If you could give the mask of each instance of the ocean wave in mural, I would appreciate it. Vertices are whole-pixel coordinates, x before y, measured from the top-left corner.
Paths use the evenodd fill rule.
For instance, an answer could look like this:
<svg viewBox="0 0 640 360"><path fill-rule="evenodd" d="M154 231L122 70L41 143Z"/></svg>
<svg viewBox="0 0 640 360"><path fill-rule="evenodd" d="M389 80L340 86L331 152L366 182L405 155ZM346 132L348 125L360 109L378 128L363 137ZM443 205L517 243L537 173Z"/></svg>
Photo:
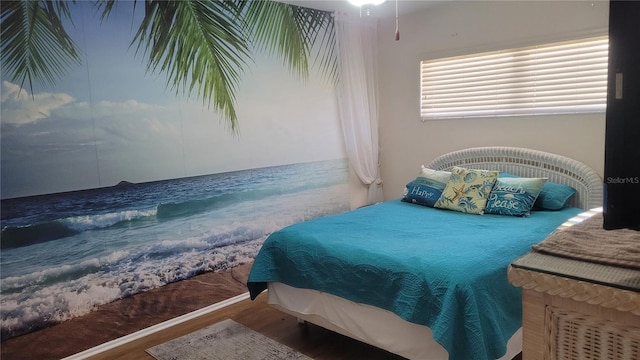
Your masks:
<svg viewBox="0 0 640 360"><path fill-rule="evenodd" d="M96 306L205 272L228 268L252 260L267 235L289 224L320 216L347 210L349 206L348 185L348 166L345 160L327 160L136 184L123 182L113 187L2 200L1 305L2 339L21 334L89 312Z"/></svg>

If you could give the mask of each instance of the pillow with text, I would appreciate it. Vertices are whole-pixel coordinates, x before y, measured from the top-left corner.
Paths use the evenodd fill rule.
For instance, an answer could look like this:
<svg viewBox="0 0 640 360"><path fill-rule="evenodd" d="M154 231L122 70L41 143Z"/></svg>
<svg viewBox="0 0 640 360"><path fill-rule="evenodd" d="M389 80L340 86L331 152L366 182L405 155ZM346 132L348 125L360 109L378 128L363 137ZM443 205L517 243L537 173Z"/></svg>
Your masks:
<svg viewBox="0 0 640 360"><path fill-rule="evenodd" d="M427 168L423 166L420 174L413 180L406 185L402 201L426 206L430 207L434 207L435 202L439 199L450 177L451 172L445 171L440 171Z"/></svg>
<svg viewBox="0 0 640 360"><path fill-rule="evenodd" d="M485 209L485 213L516 216L528 216L543 187L547 180L546 178L534 178L512 177L507 178L499 177L496 182L491 192Z"/></svg>

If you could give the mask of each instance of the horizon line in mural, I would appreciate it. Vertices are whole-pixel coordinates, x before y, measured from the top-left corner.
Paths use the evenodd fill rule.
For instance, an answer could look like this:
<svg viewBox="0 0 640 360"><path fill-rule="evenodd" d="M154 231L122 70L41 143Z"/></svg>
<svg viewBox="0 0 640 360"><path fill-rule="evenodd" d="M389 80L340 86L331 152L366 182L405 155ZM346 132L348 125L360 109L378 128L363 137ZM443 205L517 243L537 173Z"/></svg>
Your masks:
<svg viewBox="0 0 640 360"><path fill-rule="evenodd" d="M19 90L10 83L3 81L2 104L2 124L0 161L2 165L2 186L0 195L2 199L110 186L120 181L141 182L308 161L345 157L333 93L316 82L302 84L291 79L280 81L285 92L288 87L296 96L269 94L265 87L282 74L267 65L262 71L251 78L252 91L241 94L253 106L239 107L239 113L250 128L243 131L242 138L234 138L215 129L221 125L207 120L210 113L197 104L169 98L159 105L132 99L120 102L110 101L88 103L64 92L45 92L33 94L35 103L28 94L17 95ZM257 97L259 92L272 99L265 101Z"/></svg>

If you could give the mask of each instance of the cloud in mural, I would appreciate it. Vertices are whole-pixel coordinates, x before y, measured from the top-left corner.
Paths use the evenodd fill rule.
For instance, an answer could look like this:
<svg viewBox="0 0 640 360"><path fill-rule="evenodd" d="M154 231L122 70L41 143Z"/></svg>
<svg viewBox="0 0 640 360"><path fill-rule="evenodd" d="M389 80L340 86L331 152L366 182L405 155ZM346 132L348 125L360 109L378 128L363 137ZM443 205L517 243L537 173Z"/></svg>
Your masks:
<svg viewBox="0 0 640 360"><path fill-rule="evenodd" d="M65 93L50 93L46 92L30 94L19 86L4 80L2 95L2 125L20 126L28 124L33 124L46 119L56 130L64 129L67 138L77 135L79 131L91 129L91 121L94 120L94 131L100 138L102 134L109 134L111 140L120 139L133 142L147 138L152 134L165 134L172 137L176 136L176 129L167 116L168 109L164 106L147 104L133 99L120 102L102 100L92 104L85 101L78 101L72 96ZM44 129L39 125L28 133L35 136ZM45 134L60 133L60 131L51 131L49 125ZM101 140L94 138L94 142Z"/></svg>
<svg viewBox="0 0 640 360"><path fill-rule="evenodd" d="M55 114L57 118L82 122L87 126L93 121L97 138L109 138L111 142L135 142L147 140L154 136L163 135L174 138L178 134L174 123L176 122L173 110L167 106L145 103L131 99L121 102L102 100L91 104L87 102L75 102L57 110Z"/></svg>
<svg viewBox="0 0 640 360"><path fill-rule="evenodd" d="M49 93L45 92L31 95L24 89L17 85L7 81L3 81L1 98L2 104L2 115L1 120L3 124L10 124L19 126L35 122L50 117L53 111L73 102L75 99L70 95L63 93Z"/></svg>
<svg viewBox="0 0 640 360"><path fill-rule="evenodd" d="M120 116L124 116L151 110L156 106L147 104L132 99L122 102L116 102L103 100L97 102L92 105L87 101L77 102L58 111L57 114L62 117L72 119L85 119L94 117L96 118Z"/></svg>

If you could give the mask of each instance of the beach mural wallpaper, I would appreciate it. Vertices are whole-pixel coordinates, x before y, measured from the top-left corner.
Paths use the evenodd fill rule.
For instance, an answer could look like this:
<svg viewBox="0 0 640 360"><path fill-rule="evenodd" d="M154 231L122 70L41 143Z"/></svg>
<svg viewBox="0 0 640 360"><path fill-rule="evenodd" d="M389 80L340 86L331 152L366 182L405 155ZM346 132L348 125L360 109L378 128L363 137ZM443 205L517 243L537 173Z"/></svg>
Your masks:
<svg viewBox="0 0 640 360"><path fill-rule="evenodd" d="M106 20L93 2L68 3L69 18L62 17L67 32L78 48L79 61L53 82L16 82L3 68L1 104L1 295L0 308L3 340L90 312L96 306L205 272L226 269L252 260L267 235L289 224L349 209L348 173L333 86L317 67L309 66L309 77L294 76L282 60L265 51L258 51L239 76L234 106L236 122L231 124L229 114L192 93L175 92L167 72L150 71L143 52L131 43L145 14L142 2L117 1Z"/></svg>

